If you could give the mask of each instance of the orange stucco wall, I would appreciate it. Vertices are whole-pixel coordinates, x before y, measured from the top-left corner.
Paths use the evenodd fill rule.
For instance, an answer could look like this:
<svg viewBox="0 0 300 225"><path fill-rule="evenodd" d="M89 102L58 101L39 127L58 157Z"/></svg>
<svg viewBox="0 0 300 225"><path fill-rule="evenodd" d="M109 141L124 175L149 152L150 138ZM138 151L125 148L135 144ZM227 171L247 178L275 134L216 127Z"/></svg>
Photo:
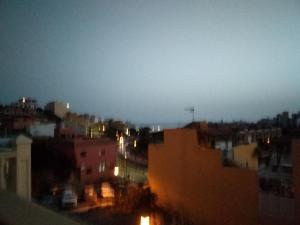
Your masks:
<svg viewBox="0 0 300 225"><path fill-rule="evenodd" d="M248 169L228 168L224 168L221 163L221 153L217 150L206 149L198 145L196 131L188 129L175 129L173 130L165 130L164 135L164 144L156 145L150 145L149 149L148 172L149 183L152 190L158 197L158 203L164 206L180 212L189 218L197 224L222 225L258 225L258 189L256 172Z"/></svg>

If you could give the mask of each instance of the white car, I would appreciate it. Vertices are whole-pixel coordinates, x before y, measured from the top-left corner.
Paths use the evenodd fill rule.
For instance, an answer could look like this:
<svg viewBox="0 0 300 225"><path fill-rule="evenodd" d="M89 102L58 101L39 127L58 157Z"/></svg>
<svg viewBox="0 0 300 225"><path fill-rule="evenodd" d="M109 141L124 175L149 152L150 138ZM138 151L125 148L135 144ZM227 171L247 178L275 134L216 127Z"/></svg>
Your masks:
<svg viewBox="0 0 300 225"><path fill-rule="evenodd" d="M67 189L63 192L62 197L62 202L61 200L62 206L63 208L68 207L77 207L77 204L78 198L76 194L73 190L69 189Z"/></svg>

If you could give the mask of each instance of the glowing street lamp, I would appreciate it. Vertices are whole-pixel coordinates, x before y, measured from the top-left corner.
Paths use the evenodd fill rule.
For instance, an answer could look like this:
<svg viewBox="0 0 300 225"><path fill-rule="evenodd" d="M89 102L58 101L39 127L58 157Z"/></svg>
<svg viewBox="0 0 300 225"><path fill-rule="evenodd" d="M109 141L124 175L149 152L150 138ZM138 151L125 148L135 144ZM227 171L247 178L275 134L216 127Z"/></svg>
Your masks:
<svg viewBox="0 0 300 225"><path fill-rule="evenodd" d="M140 225L150 225L150 217L148 216L144 216L146 217L142 216L141 215Z"/></svg>

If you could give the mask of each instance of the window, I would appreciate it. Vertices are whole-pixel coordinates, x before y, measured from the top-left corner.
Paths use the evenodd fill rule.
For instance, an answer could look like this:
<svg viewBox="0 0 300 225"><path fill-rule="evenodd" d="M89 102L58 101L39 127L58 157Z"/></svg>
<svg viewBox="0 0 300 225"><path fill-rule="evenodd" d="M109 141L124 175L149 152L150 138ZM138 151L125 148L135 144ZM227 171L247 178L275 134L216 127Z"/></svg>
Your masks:
<svg viewBox="0 0 300 225"><path fill-rule="evenodd" d="M101 173L105 171L106 167L105 165L105 161L101 162L100 161L99 170L100 174Z"/></svg>
<svg viewBox="0 0 300 225"><path fill-rule="evenodd" d="M91 174L92 170L93 169L89 168L86 170L86 174Z"/></svg>
<svg viewBox="0 0 300 225"><path fill-rule="evenodd" d="M85 170L85 165L83 164L82 163L80 168L82 172Z"/></svg>
<svg viewBox="0 0 300 225"><path fill-rule="evenodd" d="M80 153L80 156L83 158L85 158L87 154L84 150L83 152Z"/></svg>
<svg viewBox="0 0 300 225"><path fill-rule="evenodd" d="M100 156L103 157L105 156L105 149L101 149L101 151L99 153Z"/></svg>

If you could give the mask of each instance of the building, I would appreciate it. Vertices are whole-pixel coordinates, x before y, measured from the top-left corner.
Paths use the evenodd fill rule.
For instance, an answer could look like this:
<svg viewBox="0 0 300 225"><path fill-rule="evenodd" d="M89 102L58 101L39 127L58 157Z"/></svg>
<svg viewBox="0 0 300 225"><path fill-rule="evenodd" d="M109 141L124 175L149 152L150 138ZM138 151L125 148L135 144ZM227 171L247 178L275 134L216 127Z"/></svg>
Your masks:
<svg viewBox="0 0 300 225"><path fill-rule="evenodd" d="M30 124L37 120L39 115L36 100L24 97L9 105L1 106L0 109L0 135L4 135L11 134L15 135L26 131Z"/></svg>
<svg viewBox="0 0 300 225"><path fill-rule="evenodd" d="M259 146L260 155L258 177L259 175L260 192L259 196L260 202L260 216L262 225L300 225L300 198L299 194L300 188L300 139L294 139L293 137L286 136L269 143L261 143Z"/></svg>
<svg viewBox="0 0 300 225"><path fill-rule="evenodd" d="M294 188L295 192L295 221L298 222L294 224L299 225L300 223L300 139L295 139L297 140L293 140L292 145L292 151L293 169Z"/></svg>
<svg viewBox="0 0 300 225"><path fill-rule="evenodd" d="M238 165L240 167L248 168L254 170L258 170L258 166L257 147L257 143L250 143L252 144L248 144L238 145L233 148L232 161Z"/></svg>
<svg viewBox="0 0 300 225"><path fill-rule="evenodd" d="M193 128L197 130L199 141L200 144L211 148L221 150L222 154L222 160L224 164L229 164L256 170L258 169L257 141L270 141L274 138L281 137L281 129L272 127L262 129L254 127L252 127L248 124L225 124L221 123L213 124L209 124L202 122L194 122L188 125L184 128Z"/></svg>
<svg viewBox="0 0 300 225"><path fill-rule="evenodd" d="M49 103L45 106L44 110L53 114L59 118L61 119L65 117L69 111L69 103L64 103L56 101L54 101Z"/></svg>
<svg viewBox="0 0 300 225"><path fill-rule="evenodd" d="M164 130L164 142L161 144L152 144L149 146L148 167L148 178L151 189L157 196L158 204L168 209L176 211L196 224L227 225L257 225L259 221L258 198L258 184L256 171L244 168L232 167L224 167L221 160L222 154L220 150L213 149L205 145L199 144L199 138L195 129L174 129L174 130Z"/></svg>
<svg viewBox="0 0 300 225"><path fill-rule="evenodd" d="M56 123L44 123L36 122L32 124L31 124L28 129L28 133L33 137L46 137L50 138L51 137L53 138L55 134Z"/></svg>
<svg viewBox="0 0 300 225"><path fill-rule="evenodd" d="M120 153L117 159L118 172L118 176L121 178L125 179L133 183L143 183L147 181L147 160L146 160L141 157L133 156L131 157L129 153L126 156L126 160Z"/></svg>
<svg viewBox="0 0 300 225"><path fill-rule="evenodd" d="M50 147L55 154L62 156L69 162L71 162L72 169L75 176L84 184L89 184L99 182L103 178L110 178L114 176L114 168L116 163L117 151L117 147L115 143L111 140L107 138L91 139L76 137L63 139L61 138L54 139L50 141Z"/></svg>
<svg viewBox="0 0 300 225"><path fill-rule="evenodd" d="M31 146L32 140L20 134L17 138L1 138L0 141L0 189L5 190L16 193L21 197L28 199L32 198L31 197Z"/></svg>
<svg viewBox="0 0 300 225"><path fill-rule="evenodd" d="M16 108L28 109L33 110L37 109L37 101L34 99L32 99L28 97L24 97L20 98L17 102L15 102L10 105Z"/></svg>
<svg viewBox="0 0 300 225"><path fill-rule="evenodd" d="M87 114L82 115L78 115L75 113L68 113L65 117L61 126L61 128L63 128L72 129L76 134L76 135L89 137L92 138L98 138L102 136L103 136L105 129L105 125L97 120L100 120L98 119L97 119L93 116L91 116Z"/></svg>

